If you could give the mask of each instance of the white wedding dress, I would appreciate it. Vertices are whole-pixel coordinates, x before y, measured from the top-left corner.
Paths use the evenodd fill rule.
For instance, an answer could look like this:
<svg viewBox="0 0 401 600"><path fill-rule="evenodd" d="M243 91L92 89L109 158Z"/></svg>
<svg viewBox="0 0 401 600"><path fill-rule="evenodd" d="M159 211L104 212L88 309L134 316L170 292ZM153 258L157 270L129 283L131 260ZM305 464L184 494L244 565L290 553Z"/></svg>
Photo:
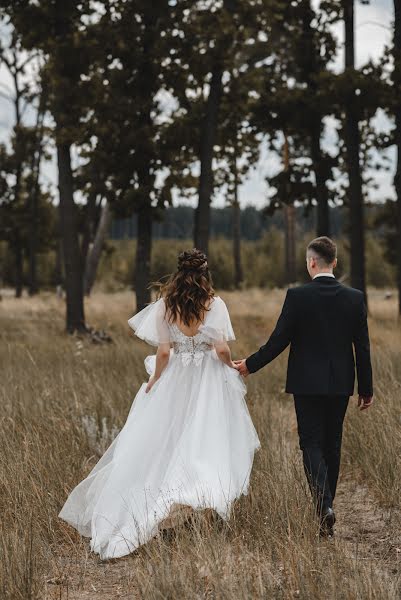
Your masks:
<svg viewBox="0 0 401 600"><path fill-rule="evenodd" d="M91 538L90 548L104 559L120 557L128 554L157 534L159 524L169 513L170 508L177 504L190 505L193 509L212 508L224 519L228 519L233 501L242 494L247 494L254 453L261 445L244 399L246 387L239 373L219 360L213 345L217 342L235 340L226 304L220 297L215 297L196 336L188 337L174 324L170 325L164 318L165 307L163 299L158 299L127 321L138 336L153 346L169 341L171 345L169 363L149 393L145 393L146 383L142 384L132 404L125 425L86 478L73 489L59 514L61 518L73 526L83 535ZM155 370L155 355L145 358L146 371L150 374Z"/></svg>

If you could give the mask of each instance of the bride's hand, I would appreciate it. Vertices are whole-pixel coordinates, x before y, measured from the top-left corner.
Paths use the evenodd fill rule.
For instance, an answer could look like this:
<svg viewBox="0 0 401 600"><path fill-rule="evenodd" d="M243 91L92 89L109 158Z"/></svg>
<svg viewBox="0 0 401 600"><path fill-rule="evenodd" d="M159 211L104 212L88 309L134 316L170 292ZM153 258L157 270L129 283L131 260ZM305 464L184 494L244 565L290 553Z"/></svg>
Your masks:
<svg viewBox="0 0 401 600"><path fill-rule="evenodd" d="M235 360L234 363L235 368L236 368L243 377L247 377L250 374L246 364L246 360L244 359L240 359L242 360Z"/></svg>
<svg viewBox="0 0 401 600"><path fill-rule="evenodd" d="M146 387L145 392L145 393L149 393L155 383L156 383L157 380L153 375L149 380Z"/></svg>

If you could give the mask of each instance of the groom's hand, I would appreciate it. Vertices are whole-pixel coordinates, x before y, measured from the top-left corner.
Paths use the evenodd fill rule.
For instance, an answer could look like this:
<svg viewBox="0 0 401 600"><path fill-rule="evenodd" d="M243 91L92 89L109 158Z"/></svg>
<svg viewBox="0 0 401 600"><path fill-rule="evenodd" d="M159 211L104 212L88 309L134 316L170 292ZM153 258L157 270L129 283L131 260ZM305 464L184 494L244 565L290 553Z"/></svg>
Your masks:
<svg viewBox="0 0 401 600"><path fill-rule="evenodd" d="M247 377L250 374L246 364L246 360L244 359L240 359L242 360L235 360L234 363L235 367L243 377Z"/></svg>
<svg viewBox="0 0 401 600"><path fill-rule="evenodd" d="M359 395L358 400L358 408L359 406L360 410L364 410L368 408L372 405L373 401L373 397L371 396L363 396Z"/></svg>

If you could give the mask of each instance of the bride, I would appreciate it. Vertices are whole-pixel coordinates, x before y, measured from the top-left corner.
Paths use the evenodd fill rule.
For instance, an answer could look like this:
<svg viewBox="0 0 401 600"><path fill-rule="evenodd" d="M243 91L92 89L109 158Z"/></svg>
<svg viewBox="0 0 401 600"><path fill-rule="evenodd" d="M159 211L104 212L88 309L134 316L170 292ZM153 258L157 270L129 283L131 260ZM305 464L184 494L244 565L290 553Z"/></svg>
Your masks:
<svg viewBox="0 0 401 600"><path fill-rule="evenodd" d="M214 293L206 255L195 249L179 254L177 270L160 290L160 297L131 318L127 322L139 337L158 349L155 355L145 358L145 366L150 378L140 388L133 402L124 426L87 477L72 490L59 514L61 518L73 526L84 536L90 537L90 548L104 559L120 557L129 554L158 533L160 525L178 509L214 509L221 518L228 520L233 501L242 494L247 494L254 453L261 445L244 400L246 388L232 361L228 342L235 339L228 311L224 301Z"/></svg>

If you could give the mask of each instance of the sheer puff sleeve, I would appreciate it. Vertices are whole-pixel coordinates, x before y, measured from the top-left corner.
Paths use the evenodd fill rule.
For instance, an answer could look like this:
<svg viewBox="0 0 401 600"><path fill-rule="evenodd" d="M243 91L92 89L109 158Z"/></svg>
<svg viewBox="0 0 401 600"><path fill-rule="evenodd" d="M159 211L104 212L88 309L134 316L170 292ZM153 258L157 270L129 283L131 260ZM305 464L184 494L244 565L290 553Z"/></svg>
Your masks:
<svg viewBox="0 0 401 600"><path fill-rule="evenodd" d="M157 346L163 343L170 343L170 331L165 316L165 306L164 299L160 297L160 299L150 304L128 320L128 324L134 331L137 336L152 346Z"/></svg>
<svg viewBox="0 0 401 600"><path fill-rule="evenodd" d="M199 330L208 337L215 343L231 341L236 340L226 303L218 296L216 296L211 303L210 310L207 312L204 324L199 327Z"/></svg>

